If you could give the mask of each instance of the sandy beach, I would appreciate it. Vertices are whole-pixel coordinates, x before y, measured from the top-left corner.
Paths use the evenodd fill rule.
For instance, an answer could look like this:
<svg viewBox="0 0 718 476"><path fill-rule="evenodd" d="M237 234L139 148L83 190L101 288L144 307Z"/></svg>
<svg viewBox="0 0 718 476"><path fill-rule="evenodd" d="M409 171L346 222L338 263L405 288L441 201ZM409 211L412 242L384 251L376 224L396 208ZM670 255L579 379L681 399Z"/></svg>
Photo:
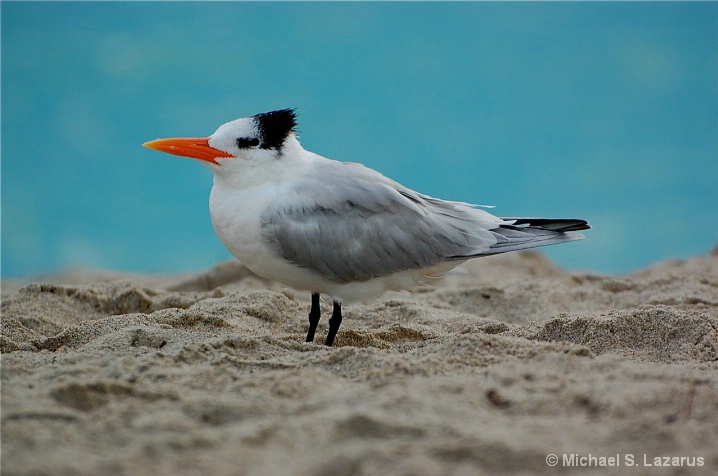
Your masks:
<svg viewBox="0 0 718 476"><path fill-rule="evenodd" d="M138 276L88 270L29 283L4 282L2 305L2 475L555 475L667 475L718 474L718 248L699 258L664 262L623 277L564 271L538 253L524 252L474 261L434 286L345 307L344 320L334 348L304 343L310 294L258 278L237 262L223 263L204 273L179 276ZM316 342L325 336L332 303L325 300Z"/></svg>

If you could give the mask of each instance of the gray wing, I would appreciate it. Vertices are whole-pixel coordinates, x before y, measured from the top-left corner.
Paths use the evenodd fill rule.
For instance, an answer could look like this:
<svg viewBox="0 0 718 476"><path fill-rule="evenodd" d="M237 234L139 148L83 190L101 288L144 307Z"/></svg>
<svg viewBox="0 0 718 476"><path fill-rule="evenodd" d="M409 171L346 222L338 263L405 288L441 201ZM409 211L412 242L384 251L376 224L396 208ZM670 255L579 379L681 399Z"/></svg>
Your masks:
<svg viewBox="0 0 718 476"><path fill-rule="evenodd" d="M338 283L367 280L392 274L403 270L427 268L448 260L466 259L481 254L491 254L490 246L507 239L491 231L508 222L464 203L443 201L419 194L359 164L329 162L297 182L286 194L266 209L261 218L262 237L287 259L303 267L313 270Z"/></svg>

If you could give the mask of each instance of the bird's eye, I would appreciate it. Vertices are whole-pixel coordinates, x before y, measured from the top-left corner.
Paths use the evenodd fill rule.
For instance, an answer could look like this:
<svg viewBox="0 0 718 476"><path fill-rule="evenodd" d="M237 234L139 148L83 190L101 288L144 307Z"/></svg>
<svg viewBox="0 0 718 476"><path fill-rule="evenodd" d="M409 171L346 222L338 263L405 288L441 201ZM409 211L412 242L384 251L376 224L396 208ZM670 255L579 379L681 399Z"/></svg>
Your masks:
<svg viewBox="0 0 718 476"><path fill-rule="evenodd" d="M237 142L237 145L240 149L245 148L255 147L259 145L260 142L258 138L238 138L236 142Z"/></svg>

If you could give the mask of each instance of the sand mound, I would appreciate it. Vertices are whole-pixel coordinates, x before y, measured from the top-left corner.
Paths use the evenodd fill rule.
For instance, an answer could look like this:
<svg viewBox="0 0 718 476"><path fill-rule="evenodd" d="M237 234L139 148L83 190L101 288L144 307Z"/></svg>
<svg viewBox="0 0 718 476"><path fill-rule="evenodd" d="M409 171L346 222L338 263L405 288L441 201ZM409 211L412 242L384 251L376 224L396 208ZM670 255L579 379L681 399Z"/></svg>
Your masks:
<svg viewBox="0 0 718 476"><path fill-rule="evenodd" d="M30 475L113 474L257 474L367 475L382 474L586 474L715 474L718 464L718 252L704 257L663 263L624 277L565 272L535 253L521 253L471 262L464 273L450 276L439 285L345 308L345 317L334 348L304 343L309 295L255 277L239 263L227 263L195 276L162 277L101 275L58 277L5 294L2 305L2 474ZM614 465L596 470L571 465L571 458L589 456L615 458ZM324 301L317 343L323 340L331 305ZM663 456L686 457L671 468L655 468ZM559 455L558 467L546 465L549 454Z"/></svg>

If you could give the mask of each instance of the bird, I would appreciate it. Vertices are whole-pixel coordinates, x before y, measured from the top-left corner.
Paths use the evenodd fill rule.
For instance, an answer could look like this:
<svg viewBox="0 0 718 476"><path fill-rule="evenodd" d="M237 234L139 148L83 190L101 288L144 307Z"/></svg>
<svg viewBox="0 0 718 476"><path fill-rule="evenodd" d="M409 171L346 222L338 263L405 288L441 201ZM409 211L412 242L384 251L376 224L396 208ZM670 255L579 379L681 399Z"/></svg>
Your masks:
<svg viewBox="0 0 718 476"><path fill-rule="evenodd" d="M209 201L210 216L215 232L225 247L248 268L259 276L312 293L306 342L313 343L320 318L320 294L328 295L334 304L324 345L332 346L342 321L342 305L378 297L388 290L409 290L443 276L467 260L502 253L573 241L585 238L578 232L592 228L587 220L507 217L494 216L479 205L439 199L417 192L359 163L335 161L304 149L298 139L296 109L286 108L240 118L221 125L208 137L159 139L143 143L144 147L178 156L193 158L208 166L214 172Z"/></svg>

